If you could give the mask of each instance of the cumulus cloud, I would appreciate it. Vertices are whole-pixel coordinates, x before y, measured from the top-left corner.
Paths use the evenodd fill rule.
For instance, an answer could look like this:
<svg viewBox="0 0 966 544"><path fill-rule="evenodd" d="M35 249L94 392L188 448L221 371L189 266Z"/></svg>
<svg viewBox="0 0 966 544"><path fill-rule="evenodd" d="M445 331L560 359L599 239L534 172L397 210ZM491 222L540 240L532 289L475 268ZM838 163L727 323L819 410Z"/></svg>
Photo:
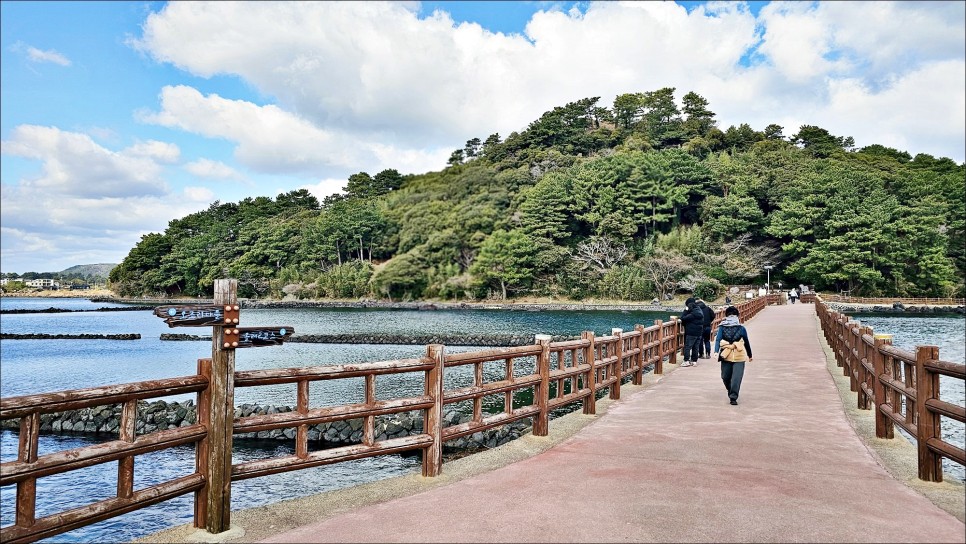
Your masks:
<svg viewBox="0 0 966 544"><path fill-rule="evenodd" d="M200 159L189 163L184 166L185 170L194 175L202 178L227 180L232 179L241 179L242 177L239 172L222 162L208 159Z"/></svg>
<svg viewBox="0 0 966 544"><path fill-rule="evenodd" d="M291 153L271 154L260 150L250 128L193 128L237 141L239 159L264 170L291 168L303 170L370 161L370 150L360 151L355 142L374 141L401 155L427 146L452 150L470 138L521 130L545 111L571 101L597 95L607 107L618 94L676 87L678 98L692 90L708 99L719 120L734 124L748 122L758 129L777 121L824 126L834 122L841 108L833 101L844 86L857 84L863 93L854 96L894 110L908 105L896 101L909 97L895 88L929 65L963 59L963 3L796 2L768 4L757 19L743 2L711 2L690 11L671 2L593 2L566 12L551 8L534 14L523 35L493 33L474 23L457 24L442 10L421 18L413 5L381 2L287 3L173 2L148 17L135 47L198 76L238 75L278 102L272 106L215 104L215 97L194 97L195 108L205 101L211 113L259 109L254 125L264 129L267 116L283 120L294 137L284 139ZM953 142L933 151L962 160L962 126ZM935 120L909 117L898 129L914 134ZM850 116L856 135L880 119ZM167 104L158 119L179 117L186 126L187 113ZM958 99L961 86L941 100ZM305 147L323 151L312 157ZM214 25L227 31L208 32Z"/></svg>
<svg viewBox="0 0 966 544"><path fill-rule="evenodd" d="M86 134L62 131L58 128L32 125L21 125L12 130L10 139L0 142L0 153L42 161L42 171L38 177L21 181L22 185L51 193L74 197L118 197L162 194L167 190L165 182L160 178L161 168L152 154L171 154L171 149L163 145L148 144L138 145L125 152L113 152L97 144Z"/></svg>
<svg viewBox="0 0 966 544"><path fill-rule="evenodd" d="M2 242L4 262L14 262L25 271L56 271L73 265L94 262L119 262L147 231L163 231L170 220L205 208L215 198L211 190L192 188L172 194L163 178L163 163L175 162L179 154L177 146L157 141L139 142L122 151L112 151L97 144L86 134L64 131L55 127L21 125L12 130L10 139L0 142L2 155L38 160L41 164L37 175L16 180L4 180L0 186L3 216Z"/></svg>
<svg viewBox="0 0 966 544"><path fill-rule="evenodd" d="M242 164L256 172L313 175L370 169L377 171L394 167L402 172L422 172L442 168L451 150L411 148L401 148L339 130L324 130L305 119L274 105L260 106L248 101L226 99L215 94L205 95L190 86L166 86L161 92L161 110L157 112L140 112L139 117L141 121L184 130L212 138L224 139L236 143L235 158Z"/></svg>

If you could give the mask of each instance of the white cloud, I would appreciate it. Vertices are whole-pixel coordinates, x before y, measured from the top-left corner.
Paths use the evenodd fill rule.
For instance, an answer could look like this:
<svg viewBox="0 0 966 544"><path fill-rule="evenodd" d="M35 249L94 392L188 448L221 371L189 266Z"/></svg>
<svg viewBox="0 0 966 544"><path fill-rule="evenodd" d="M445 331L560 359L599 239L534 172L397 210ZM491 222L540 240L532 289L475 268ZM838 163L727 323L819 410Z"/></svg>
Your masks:
<svg viewBox="0 0 966 544"><path fill-rule="evenodd" d="M28 180L22 180L20 184L50 193L73 197L118 197L162 194L167 190L164 181L160 178L161 168L154 158L143 153L159 153L155 144L136 146L130 152L113 152L95 143L88 135L74 132L66 132L57 128L32 125L21 125L13 129L10 139L0 142L0 153L42 161L42 172L38 177ZM170 153L170 149L165 148L165 153Z"/></svg>
<svg viewBox="0 0 966 544"><path fill-rule="evenodd" d="M337 130L323 130L303 118L273 105L260 106L247 101L226 99L214 94L204 96L196 89L186 86L167 86L161 91L161 110L157 112L143 112L138 115L143 122L181 129L208 137L228 140L236 143L235 157L240 163L257 172L311 175L351 172L370 170L377 172L387 168L395 168L402 172L422 172L442 168L451 150L403 148L371 141Z"/></svg>
<svg viewBox="0 0 966 544"><path fill-rule="evenodd" d="M151 232L164 232L169 220L205 209L214 200L212 192L206 189L189 188L180 193L157 196L90 198L70 198L34 187L20 187L2 184L3 226L1 244L3 248L4 271L58 271L74 265L98 262L120 262L137 243L142 235ZM16 263L17 269L8 269L6 263Z"/></svg>
<svg viewBox="0 0 966 544"><path fill-rule="evenodd" d="M26 49L27 58L33 62L44 63L51 63L66 67L71 65L71 61L65 56L54 50L41 50L31 46L27 46Z"/></svg>
<svg viewBox="0 0 966 544"><path fill-rule="evenodd" d="M342 188L346 186L347 180L343 179L334 179L333 178L321 180L314 184L309 184L300 186L299 189L306 189L321 202L327 196L343 192Z"/></svg>
<svg viewBox="0 0 966 544"><path fill-rule="evenodd" d="M174 163L178 161L180 157L180 150L177 145L170 143L153 140L142 142L138 142L125 150L124 153L131 156L153 159L163 163Z"/></svg>
<svg viewBox="0 0 966 544"><path fill-rule="evenodd" d="M4 180L0 186L3 222L2 236L3 260L25 271L57 271L73 265L94 262L119 262L146 232L162 232L170 220L206 208L214 196L210 189L188 188L179 193L171 193L164 179L161 163L175 161L179 154L177 146L156 141L139 142L118 153L97 145L87 134L63 131L55 127L21 125L12 130L10 139L0 142L0 152L6 155L38 160L41 164L38 175L13 181Z"/></svg>
<svg viewBox="0 0 966 544"><path fill-rule="evenodd" d="M492 33L473 23L455 24L443 10L420 20L413 5L375 2L270 3L174 2L147 18L137 48L198 76L238 75L278 102L271 106L232 103L221 97L196 95L191 102L197 114L203 102L208 111L189 129L238 142L238 159L264 172L294 170L324 176L340 164L347 171L377 169L367 163L380 144L379 166L398 167L393 161L427 148L442 160L469 138L521 130L552 107L590 96L601 96L601 105L610 106L615 95L675 86L678 98L692 90L705 97L724 125L746 122L759 129L780 119L823 126L840 107L832 102L842 86L857 80L865 91L861 96L888 110L904 109L908 94L892 88L900 82L914 88L911 76L930 64L963 60L963 3L795 2L769 4L756 19L744 3L715 1L690 12L672 2L594 2L566 13L552 8L535 13L522 36ZM931 150L910 137L911 150L963 159L964 130L960 127L951 142ZM157 121L168 118L171 126L189 126L187 106L166 99ZM907 117L894 128L908 134L921 133L936 119ZM842 132L858 134L881 121L879 114L849 118L856 126ZM962 84L940 86L951 93L936 97L947 104L960 98ZM252 114L254 130L238 119ZM265 148L268 133L280 143ZM214 112L230 117L232 121L212 119ZM185 90L163 94L184 98Z"/></svg>
<svg viewBox="0 0 966 544"><path fill-rule="evenodd" d="M184 165L184 168L190 173L199 177L213 179L242 179L242 176L234 169L222 162L208 159L200 159Z"/></svg>

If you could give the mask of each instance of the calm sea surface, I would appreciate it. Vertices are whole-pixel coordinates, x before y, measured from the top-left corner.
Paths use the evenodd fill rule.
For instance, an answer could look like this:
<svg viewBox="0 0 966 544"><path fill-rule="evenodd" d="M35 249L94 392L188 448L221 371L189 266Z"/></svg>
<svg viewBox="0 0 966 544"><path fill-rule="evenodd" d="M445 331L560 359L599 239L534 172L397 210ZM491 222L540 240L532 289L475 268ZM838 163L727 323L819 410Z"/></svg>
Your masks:
<svg viewBox="0 0 966 544"><path fill-rule="evenodd" d="M161 333L210 334L210 328L169 328L149 311L0 315L0 331L5 333L90 334L139 333L142 339L130 341L94 340L0 340L0 396L4 397L182 376L195 374L197 359L210 356L210 342L159 340ZM656 319L668 319L668 313L555 311L541 312L485 310L432 311L362 309L275 309L243 311L244 326L293 326L298 334L378 333L391 334L538 334L577 335L588 329L602 336L615 327L630 330L637 324L649 325ZM417 471L420 465L419 457L393 455L241 481L232 484L232 509L243 509ZM246 370L353 363L419 357L424 355L425 346L313 344L289 343L278 347L238 350L235 369ZM192 495L188 495L50 538L51 542L91 542L128 540L191 521ZM926 317L856 315L858 319L882 333L893 333L895 345L909 349L923 343L938 344L941 358L962 363L966 358L962 316ZM37 518L115 495L116 487L116 462L38 480ZM188 446L137 457L135 490L193 472L194 447ZM312 406L323 406L362 401L361 381L338 380L312 383ZM43 309L51 307L79 310L124 306L78 299L0 298L0 309ZM235 389L235 403L295 405L295 385ZM290 443L237 441L234 456L235 463L291 452ZM411 393L423 386L420 375L377 382L377 395L384 398ZM91 437L42 435L40 454L92 444L104 439ZM15 485L0 488L0 525L11 525L14 515ZM16 458L17 434L4 430L0 436L0 459L5 462ZM952 402L964 403L962 384L943 383L943 398ZM449 388L471 377L453 371L445 377ZM947 429L944 421L944 434L951 432L963 442L963 427ZM946 467L950 474L963 479L961 466ZM469 351L483 348L447 346L447 351ZM168 401L194 399L194 395L164 397Z"/></svg>

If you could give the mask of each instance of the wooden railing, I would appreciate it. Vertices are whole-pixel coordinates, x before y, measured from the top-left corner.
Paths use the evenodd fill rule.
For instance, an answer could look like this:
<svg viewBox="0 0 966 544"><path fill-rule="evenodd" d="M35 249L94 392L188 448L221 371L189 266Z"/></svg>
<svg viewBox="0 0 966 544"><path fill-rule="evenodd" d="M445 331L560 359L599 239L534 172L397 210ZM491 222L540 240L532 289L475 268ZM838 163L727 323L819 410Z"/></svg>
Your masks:
<svg viewBox="0 0 966 544"><path fill-rule="evenodd" d="M201 469L202 460L199 456L193 474L134 491L135 456L186 444L204 442L212 423L205 413L200 412L196 424L136 436L137 404L139 400L177 394L199 392L199 398L207 393L209 384L210 361L200 361L198 375L84 389L0 399L0 419L20 419L18 460L0 464L0 486L17 485L15 525L0 528L0 542L29 542L51 536L161 502L193 491L199 493L203 491L206 481ZM122 406L118 440L42 455L38 455L40 415L84 408L118 404ZM38 478L72 471L111 461L118 461L117 488L116 497L41 518L35 518Z"/></svg>
<svg viewBox="0 0 966 544"><path fill-rule="evenodd" d="M865 297L856 297L833 294L822 295L822 299L827 302L854 304L889 305L899 302L906 306L921 305L952 306L962 306L966 305L966 299L946 298L932 298L882 297L875 298Z"/></svg>
<svg viewBox="0 0 966 544"><path fill-rule="evenodd" d="M230 529L231 482L362 458L418 450L422 451L422 474L430 478L441 473L443 442L531 417L534 436L547 435L551 411L581 401L584 413L595 414L597 394L607 389L610 399L619 399L622 382L640 383L647 367L662 375L664 360L673 365L683 342L683 328L677 318L645 327L638 324L633 331L612 330L610 335L598 337L588 330L578 339L551 343L549 336L537 335L535 345L447 354L443 345L430 345L422 358L353 364L242 371L234 371L234 353L222 360L199 359L197 375L0 399L0 419L20 419L18 460L0 464L0 485L17 485L15 524L0 528L0 542L32 542L194 492L194 525L216 534ZM74 409L122 404L122 416L117 440L39 456L40 415ZM37 478L75 470L118 460L117 497L36 519ZM184 393L197 393L198 418L196 424L136 435L137 401ZM193 473L134 492L135 456L193 443L197 449ZM279 384L296 384L295 411L234 418L234 389ZM232 435L276 429L294 429L295 454L232 464ZM362 419L362 443L309 452L308 428L313 424ZM349 378L364 379L364 402L311 408L310 383ZM422 411L423 429L421 434L378 440L375 431L375 417L410 411ZM423 373L421 394L391 399L377 399L376 378L407 373ZM471 421L445 426L442 416L444 405L472 401ZM443 377L446 369L473 365L473 384L445 390ZM743 322L749 320L770 302L768 297L739 302ZM484 413L483 402L488 397L502 397L502 411ZM517 376L515 361L532 358L534 371ZM501 367L502 378L485 382L484 365ZM716 312L715 326L723 317L723 308ZM516 405L529 398L530 404Z"/></svg>
<svg viewBox="0 0 966 544"><path fill-rule="evenodd" d="M943 375L960 380L966 380L966 365L939 359L938 346L917 346L914 353L891 346L891 335L874 334L873 329L831 310L819 298L816 308L826 340L834 352L837 364L850 379L851 391L857 392L857 408L875 410L876 437L890 439L894 438L894 425L898 425L917 441L918 453L918 477L925 481L942 482L942 457L966 466L966 451L962 448L945 441L941 433L941 416L966 423L966 408L940 399L939 376Z"/></svg>

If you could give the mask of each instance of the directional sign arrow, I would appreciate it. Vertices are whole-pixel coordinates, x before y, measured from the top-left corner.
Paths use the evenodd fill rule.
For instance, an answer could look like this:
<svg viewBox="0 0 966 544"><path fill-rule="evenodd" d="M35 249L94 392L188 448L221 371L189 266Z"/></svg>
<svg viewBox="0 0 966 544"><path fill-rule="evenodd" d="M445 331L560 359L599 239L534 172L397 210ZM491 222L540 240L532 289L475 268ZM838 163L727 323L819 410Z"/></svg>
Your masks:
<svg viewBox="0 0 966 544"><path fill-rule="evenodd" d="M294 327L288 326L282 326L278 327L227 327L223 330L224 334L224 342L223 347L227 349L240 348L273 346L282 345L285 340L294 334Z"/></svg>
<svg viewBox="0 0 966 544"><path fill-rule="evenodd" d="M239 324L239 305L180 305L178 306L163 306L155 308L154 313L157 317L163 318L169 327L184 326L231 326Z"/></svg>

